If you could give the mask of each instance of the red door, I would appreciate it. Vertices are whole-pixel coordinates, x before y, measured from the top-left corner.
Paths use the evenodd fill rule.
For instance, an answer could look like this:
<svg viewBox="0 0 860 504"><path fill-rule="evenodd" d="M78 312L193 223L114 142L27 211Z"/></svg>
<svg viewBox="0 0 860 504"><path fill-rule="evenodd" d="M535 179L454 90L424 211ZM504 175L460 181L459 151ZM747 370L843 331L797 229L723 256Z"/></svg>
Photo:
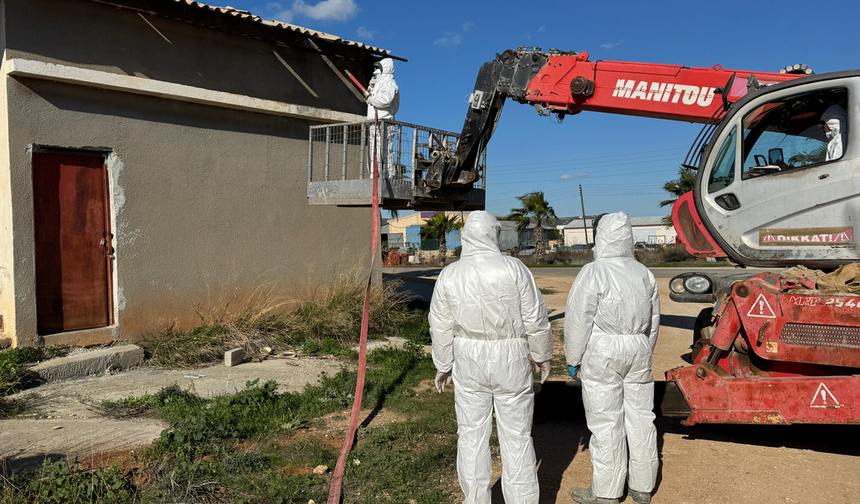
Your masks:
<svg viewBox="0 0 860 504"><path fill-rule="evenodd" d="M106 169L103 155L99 153L68 151L47 151L33 154L33 178L34 196L36 285L38 332L43 335L75 330L108 326L112 321L111 296L111 241Z"/></svg>

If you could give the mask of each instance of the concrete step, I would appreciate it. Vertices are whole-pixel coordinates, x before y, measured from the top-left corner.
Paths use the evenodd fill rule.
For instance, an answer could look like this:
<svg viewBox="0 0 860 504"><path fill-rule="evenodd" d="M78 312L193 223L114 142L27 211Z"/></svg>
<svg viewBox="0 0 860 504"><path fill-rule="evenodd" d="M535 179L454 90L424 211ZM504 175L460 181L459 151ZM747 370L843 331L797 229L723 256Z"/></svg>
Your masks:
<svg viewBox="0 0 860 504"><path fill-rule="evenodd" d="M32 371L38 373L41 378L49 382L81 378L94 375L103 374L107 371L128 369L141 365L144 360L144 350L134 344L125 345L101 349L65 357L52 359L42 362L33 367Z"/></svg>

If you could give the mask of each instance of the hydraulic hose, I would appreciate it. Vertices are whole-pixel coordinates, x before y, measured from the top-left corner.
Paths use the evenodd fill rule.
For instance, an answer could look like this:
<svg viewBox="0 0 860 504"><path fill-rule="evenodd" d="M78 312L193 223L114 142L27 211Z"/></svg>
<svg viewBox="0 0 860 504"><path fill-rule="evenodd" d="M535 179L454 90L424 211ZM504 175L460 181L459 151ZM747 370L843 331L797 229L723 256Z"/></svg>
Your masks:
<svg viewBox="0 0 860 504"><path fill-rule="evenodd" d="M342 487L346 464L346 460L354 442L362 400L365 377L370 301L370 293L372 284L373 270L379 231L379 211L377 146L379 134L378 119L378 111L376 111L375 124L375 133L372 146L373 151L372 174L372 237L370 270L366 287L361 326L359 352L358 373L353 405L349 424L342 449L339 456L333 476L328 500L328 504L339 504L341 499Z"/></svg>

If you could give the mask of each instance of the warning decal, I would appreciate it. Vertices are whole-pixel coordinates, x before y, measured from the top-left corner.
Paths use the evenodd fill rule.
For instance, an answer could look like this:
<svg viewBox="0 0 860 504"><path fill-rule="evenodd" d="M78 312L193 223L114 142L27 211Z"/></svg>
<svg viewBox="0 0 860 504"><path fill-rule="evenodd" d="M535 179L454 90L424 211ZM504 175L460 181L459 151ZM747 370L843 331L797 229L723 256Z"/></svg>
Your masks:
<svg viewBox="0 0 860 504"><path fill-rule="evenodd" d="M775 313L762 293L760 293L751 307L747 315L748 317L771 318L776 318Z"/></svg>
<svg viewBox="0 0 860 504"><path fill-rule="evenodd" d="M810 407L815 408L827 408L832 409L841 407L838 401L824 383L821 382L810 404Z"/></svg>

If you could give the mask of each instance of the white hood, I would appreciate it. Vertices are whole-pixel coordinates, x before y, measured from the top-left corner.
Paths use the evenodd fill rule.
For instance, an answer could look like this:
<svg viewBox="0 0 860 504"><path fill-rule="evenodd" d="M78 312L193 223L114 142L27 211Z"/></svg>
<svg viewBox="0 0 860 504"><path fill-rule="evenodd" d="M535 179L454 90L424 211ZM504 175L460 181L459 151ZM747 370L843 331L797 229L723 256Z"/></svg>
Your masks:
<svg viewBox="0 0 860 504"><path fill-rule="evenodd" d="M634 257L634 243L631 223L628 216L622 212L618 212L604 215L598 223L595 239L594 255L595 260L617 257Z"/></svg>
<svg viewBox="0 0 860 504"><path fill-rule="evenodd" d="M499 238L501 227L496 218L486 211L476 211L470 213L464 226L462 233L462 249L461 256L465 257L467 256L485 253L489 253L500 254L499 247Z"/></svg>

